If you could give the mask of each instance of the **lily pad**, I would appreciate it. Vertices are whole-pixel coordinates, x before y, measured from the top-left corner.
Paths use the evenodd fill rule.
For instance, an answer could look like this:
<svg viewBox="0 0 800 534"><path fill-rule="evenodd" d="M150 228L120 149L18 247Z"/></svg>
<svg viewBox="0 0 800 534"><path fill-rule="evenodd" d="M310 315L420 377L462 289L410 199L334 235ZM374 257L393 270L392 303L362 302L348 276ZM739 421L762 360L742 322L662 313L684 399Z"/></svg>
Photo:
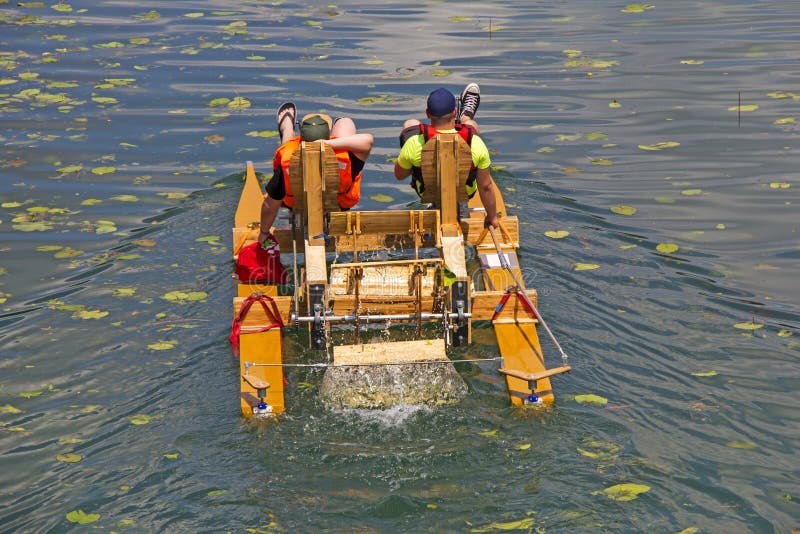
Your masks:
<svg viewBox="0 0 800 534"><path fill-rule="evenodd" d="M145 425L150 423L153 418L154 417L149 415L143 414L139 414L133 416L129 419L130 423L136 425Z"/></svg>
<svg viewBox="0 0 800 534"><path fill-rule="evenodd" d="M634 215L637 211L635 207L627 205L617 205L611 207L610 210L615 213L621 215L630 216Z"/></svg>
<svg viewBox="0 0 800 534"><path fill-rule="evenodd" d="M712 370L712 371L701 372L697 372L691 373L692 376L701 377L711 377L716 376L719 374L717 372Z"/></svg>
<svg viewBox="0 0 800 534"><path fill-rule="evenodd" d="M394 199L393 197L380 193L370 197L372 201L373 200L377 202L386 203L392 202Z"/></svg>
<svg viewBox="0 0 800 534"><path fill-rule="evenodd" d="M764 325L760 323L750 322L742 322L733 325L735 329L748 330L750 331L759 329L763 327Z"/></svg>
<svg viewBox="0 0 800 534"><path fill-rule="evenodd" d="M175 342L171 341L159 341L159 342L147 345L150 350L169 350L175 347Z"/></svg>
<svg viewBox="0 0 800 534"><path fill-rule="evenodd" d="M74 453L66 453L64 454L59 454L55 457L58 461L66 463L76 463L82 461L82 456Z"/></svg>
<svg viewBox="0 0 800 534"><path fill-rule="evenodd" d="M625 484L619 484L605 489L599 492L595 492L594 494L601 493L614 500L619 501L630 501L636 499L642 493L647 492L652 488L646 485L627 483Z"/></svg>
<svg viewBox="0 0 800 534"><path fill-rule="evenodd" d="M604 397L598 395L592 394L582 394L578 395L575 395L574 400L579 403L584 404L591 404L604 405L608 403L608 399Z"/></svg>
<svg viewBox="0 0 800 534"><path fill-rule="evenodd" d="M562 239L570 235L568 231L562 230L551 230L544 232L544 235L553 239Z"/></svg>
<svg viewBox="0 0 800 534"><path fill-rule="evenodd" d="M100 319L110 314L106 311L94 310L81 310L74 313L73 317L82 319L86 320L93 319Z"/></svg>
<svg viewBox="0 0 800 534"><path fill-rule="evenodd" d="M93 523L100 519L101 515L92 513L88 514L81 510L74 510L66 514L66 519L73 523L84 524L88 524Z"/></svg>
<svg viewBox="0 0 800 534"><path fill-rule="evenodd" d="M600 265L596 264L584 263L575 263L572 268L576 271L592 270L600 268Z"/></svg>
<svg viewBox="0 0 800 534"><path fill-rule="evenodd" d="M656 246L656 250L662 253L666 254L670 254L675 252L679 250L679 245L672 243L661 243Z"/></svg>
<svg viewBox="0 0 800 534"><path fill-rule="evenodd" d="M669 142L661 142L649 145L643 145L645 144L638 145L638 148L649 151L656 151L675 147L680 146L680 142L667 141Z"/></svg>
<svg viewBox="0 0 800 534"><path fill-rule="evenodd" d="M475 528L470 530L471 533L488 533L498 531L508 531L521 530L530 532L534 525L534 518L531 517L516 521L500 523L493 523L485 527Z"/></svg>
<svg viewBox="0 0 800 534"><path fill-rule="evenodd" d="M116 171L116 167L106 166L105 167L101 167L93 168L91 172L98 175L103 175L113 173Z"/></svg>
<svg viewBox="0 0 800 534"><path fill-rule="evenodd" d="M756 444L746 441L728 441L725 445L730 448L746 450L754 450L758 448Z"/></svg>

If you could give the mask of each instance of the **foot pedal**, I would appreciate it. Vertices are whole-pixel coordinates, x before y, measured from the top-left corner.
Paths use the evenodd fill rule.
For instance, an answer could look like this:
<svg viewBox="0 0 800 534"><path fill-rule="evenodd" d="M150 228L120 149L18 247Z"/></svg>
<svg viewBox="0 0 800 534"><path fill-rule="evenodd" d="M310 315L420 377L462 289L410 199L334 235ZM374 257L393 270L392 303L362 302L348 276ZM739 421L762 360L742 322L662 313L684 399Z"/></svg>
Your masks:
<svg viewBox="0 0 800 534"><path fill-rule="evenodd" d="M536 373L528 373L511 369L501 368L497 371L505 375L514 377L528 382L528 386L531 391L535 391L537 387L537 382L542 379L561 374L571 372L571 366L563 366L549 369Z"/></svg>

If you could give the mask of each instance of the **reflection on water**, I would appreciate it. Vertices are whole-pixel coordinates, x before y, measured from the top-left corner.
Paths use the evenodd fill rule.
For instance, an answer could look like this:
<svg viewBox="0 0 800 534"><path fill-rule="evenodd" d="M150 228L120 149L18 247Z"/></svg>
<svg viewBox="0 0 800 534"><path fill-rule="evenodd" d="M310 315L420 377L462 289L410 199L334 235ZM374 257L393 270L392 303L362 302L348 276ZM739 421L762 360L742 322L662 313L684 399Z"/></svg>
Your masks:
<svg viewBox="0 0 800 534"><path fill-rule="evenodd" d="M63 531L81 520L110 530L415 531L459 532L507 527L548 531L785 532L798 526L797 446L798 329L797 146L796 10L791 3L715 2L687 5L497 2L412 5L345 3L315 7L280 2L204 3L1 3L0 102L0 375L0 531ZM422 115L425 93L442 83L456 92L468 81L480 82L483 98L478 116L509 211L520 217L526 282L539 288L540 307L568 354L576 372L554 380L558 405L548 413L528 413L510 408L493 362L458 366L471 391L458 407L381 413L327 412L315 398L321 371L302 368L288 372L288 414L278 423L249 423L238 418L236 368L227 344L232 290L228 238L244 160L266 172L276 144L274 110L282 100L348 117L377 137L363 187L362 209L400 208L415 198L390 172L402 120ZM288 361L312 360L304 330L285 336ZM456 355L492 358L498 350L480 328L475 345ZM614 501L603 490L631 483L650 488L631 501ZM582 393L605 397L606 405L577 403ZM549 229L569 232L559 240L543 235Z"/></svg>

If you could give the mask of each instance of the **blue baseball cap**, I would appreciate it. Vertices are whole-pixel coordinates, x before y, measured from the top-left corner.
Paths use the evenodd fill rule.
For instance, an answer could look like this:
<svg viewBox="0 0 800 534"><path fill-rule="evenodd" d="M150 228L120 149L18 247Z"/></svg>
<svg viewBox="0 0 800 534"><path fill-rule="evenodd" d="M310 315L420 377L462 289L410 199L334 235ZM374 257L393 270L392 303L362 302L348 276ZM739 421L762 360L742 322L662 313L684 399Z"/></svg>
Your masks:
<svg viewBox="0 0 800 534"><path fill-rule="evenodd" d="M431 92L427 100L427 110L430 115L434 117L441 117L453 113L456 107L456 98L451 92L444 88L441 87Z"/></svg>

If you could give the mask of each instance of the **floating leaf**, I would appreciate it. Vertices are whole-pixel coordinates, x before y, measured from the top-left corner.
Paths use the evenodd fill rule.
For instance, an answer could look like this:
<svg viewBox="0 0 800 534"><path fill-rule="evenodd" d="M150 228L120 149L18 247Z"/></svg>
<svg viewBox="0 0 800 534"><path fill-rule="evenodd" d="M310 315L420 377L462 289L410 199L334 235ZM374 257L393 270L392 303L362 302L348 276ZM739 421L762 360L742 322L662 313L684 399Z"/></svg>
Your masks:
<svg viewBox="0 0 800 534"><path fill-rule="evenodd" d="M637 211L635 207L627 205L617 205L611 207L610 210L615 213L621 215L630 216L634 215Z"/></svg>
<svg viewBox="0 0 800 534"><path fill-rule="evenodd" d="M616 99L607 105L611 108L620 108L621 106L621 105Z"/></svg>
<svg viewBox="0 0 800 534"><path fill-rule="evenodd" d="M93 523L100 519L100 514L87 514L82 510L74 510L66 514L66 519L73 523L84 524L88 524Z"/></svg>
<svg viewBox="0 0 800 534"><path fill-rule="evenodd" d="M223 489L219 489L217 490L212 490L207 493L208 496L212 497L221 495L226 494L228 490Z"/></svg>
<svg viewBox="0 0 800 534"><path fill-rule="evenodd" d="M165 456L164 457L168 459L178 459L180 455L179 453L167 453L163 455Z"/></svg>
<svg viewBox="0 0 800 534"><path fill-rule="evenodd" d="M52 224L44 221L25 221L21 222L12 224L12 227L16 230L24 232L41 231L49 231L53 229Z"/></svg>
<svg viewBox="0 0 800 534"><path fill-rule="evenodd" d="M83 167L80 165L71 165L73 166L69 166L58 168L57 171L64 174L76 172L79 172L83 170Z"/></svg>
<svg viewBox="0 0 800 534"><path fill-rule="evenodd" d="M757 445L751 442L745 441L731 441L724 444L728 447L736 449L748 450L752 450L757 449Z"/></svg>
<svg viewBox="0 0 800 534"><path fill-rule="evenodd" d="M619 484L594 493L595 494L601 493L614 500L619 501L630 501L636 499L639 494L649 491L651 487L644 485L627 483L625 484Z"/></svg>
<svg viewBox="0 0 800 534"><path fill-rule="evenodd" d="M113 197L110 198L110 200L114 200L122 202L137 202L140 200L137 196L129 194L123 194L121 195L117 195Z"/></svg>
<svg viewBox="0 0 800 534"><path fill-rule="evenodd" d="M649 145L638 145L638 148L649 151L656 151L675 147L680 146L679 142L668 141L666 142L661 142Z"/></svg>
<svg viewBox="0 0 800 534"><path fill-rule="evenodd" d="M546 236L555 239L561 239L567 237L569 234L569 232L564 230L551 230L544 232L545 237Z"/></svg>
<svg viewBox="0 0 800 534"><path fill-rule="evenodd" d="M377 194L370 197L372 201L373 200L377 202L386 203L391 202L395 199L393 197L383 194Z"/></svg>
<svg viewBox="0 0 800 534"><path fill-rule="evenodd" d="M58 461L66 463L76 463L82 461L82 456L72 453L67 453L65 454L59 454L55 457Z"/></svg>
<svg viewBox="0 0 800 534"><path fill-rule="evenodd" d="M726 108L730 111L735 111L748 112L757 110L760 107L756 104L752 104L748 105L743 105L739 106L739 105L733 106Z"/></svg>
<svg viewBox="0 0 800 534"><path fill-rule="evenodd" d="M58 440L59 445L60 444L76 444L84 442L84 440L80 438L74 437L63 437Z"/></svg>
<svg viewBox="0 0 800 534"><path fill-rule="evenodd" d="M90 206L102 203L102 200L93 198L89 198L91 199L86 199L81 202L81 205Z"/></svg>
<svg viewBox="0 0 800 534"><path fill-rule="evenodd" d="M25 398L32 398L40 396L43 394L43 390L30 390L28 391L23 391L18 393L19 396Z"/></svg>
<svg viewBox="0 0 800 534"><path fill-rule="evenodd" d="M679 245L672 243L661 243L656 246L656 250L662 253L666 254L670 254L675 252L679 250Z"/></svg>
<svg viewBox="0 0 800 534"><path fill-rule="evenodd" d="M275 130L265 130L263 131L251 131L245 134L246 136L251 137L269 138L278 136L279 132Z"/></svg>
<svg viewBox="0 0 800 534"><path fill-rule="evenodd" d="M725 224L721 223L719 223L714 227L718 230L722 230L726 229L726 228Z"/></svg>
<svg viewBox="0 0 800 534"><path fill-rule="evenodd" d="M697 372L691 373L692 376L701 377L711 377L716 376L719 374L717 372L712 370L712 371L701 372Z"/></svg>
<svg viewBox="0 0 800 534"><path fill-rule="evenodd" d="M220 244L221 236L211 235L197 238L195 241L198 242L204 242L208 243L212 245L218 245Z"/></svg>
<svg viewBox="0 0 800 534"><path fill-rule="evenodd" d="M629 244L627 245L621 245L617 248L620 250L627 250L638 247L634 244Z"/></svg>
<svg viewBox="0 0 800 534"><path fill-rule="evenodd" d="M175 342L171 341L159 341L159 342L147 345L152 350L169 350L175 347Z"/></svg>
<svg viewBox="0 0 800 534"><path fill-rule="evenodd" d="M583 441L584 448L577 448L576 450L582 455L594 459L602 461L608 461L616 458L621 448L620 446L612 442L597 440L590 438L585 438Z"/></svg>
<svg viewBox="0 0 800 534"><path fill-rule="evenodd" d="M531 443L527 443L516 446L516 449L521 451L530 449L532 445Z"/></svg>
<svg viewBox="0 0 800 534"><path fill-rule="evenodd" d="M118 288L113 291L113 296L118 297L126 297L135 295L137 289L133 288Z"/></svg>
<svg viewBox="0 0 800 534"><path fill-rule="evenodd" d="M212 107L224 106L228 104L230 102L230 98L221 97L223 98L212 99L214 100L210 101L208 105Z"/></svg>
<svg viewBox="0 0 800 534"><path fill-rule="evenodd" d="M107 166L105 167L99 167L95 168L91 171L93 174L102 175L113 173L116 171L116 167Z"/></svg>
<svg viewBox="0 0 800 534"><path fill-rule="evenodd" d="M574 58L579 56L583 53L582 52L581 50L571 49L566 49L561 52L566 55L569 58Z"/></svg>
<svg viewBox="0 0 800 534"><path fill-rule="evenodd" d="M704 60L686 59L680 61L681 64L690 65L700 65L704 63Z"/></svg>
<svg viewBox="0 0 800 534"><path fill-rule="evenodd" d="M793 335L793 332L789 330L785 329L783 329L778 332L777 333L776 335L780 337L789 337Z"/></svg>
<svg viewBox="0 0 800 534"><path fill-rule="evenodd" d="M655 6L648 4L628 4L621 11L625 13L642 13L647 10L655 8Z"/></svg>
<svg viewBox="0 0 800 534"><path fill-rule="evenodd" d="M118 103L118 99L111 97L93 97L92 100L93 101L100 104L113 104Z"/></svg>
<svg viewBox="0 0 800 534"><path fill-rule="evenodd" d="M581 263L575 263L572 268L576 271L591 270L597 269L601 266L597 264Z"/></svg>
<svg viewBox="0 0 800 534"><path fill-rule="evenodd" d="M439 70L434 70L431 74L432 76L437 77L444 77L448 76L453 73L449 70L445 69L437 69Z"/></svg>
<svg viewBox="0 0 800 534"><path fill-rule="evenodd" d="M583 137L587 140L593 140L608 139L608 135L604 133L600 132L590 132L592 133L584 134Z"/></svg>
<svg viewBox="0 0 800 534"><path fill-rule="evenodd" d="M495 430L480 432L479 435L486 437L497 437L498 431L496 428Z"/></svg>
<svg viewBox="0 0 800 534"><path fill-rule="evenodd" d="M743 322L732 325L736 328L743 330L750 330L750 331L759 329L763 327L764 325L760 323L750 322Z"/></svg>
<svg viewBox="0 0 800 534"><path fill-rule="evenodd" d="M769 184L771 189L786 189L791 187L791 184L786 182L773 182Z"/></svg>
<svg viewBox="0 0 800 534"><path fill-rule="evenodd" d="M534 525L534 518L521 519L523 520L501 523L493 523L485 527L472 529L469 532L476 533L488 533L500 530L501 531L523 530L530 532Z"/></svg>
<svg viewBox="0 0 800 534"><path fill-rule="evenodd" d="M575 395L574 400L579 403L584 404L596 404L603 405L607 404L608 400L604 397L593 394L582 394L580 395Z"/></svg>
<svg viewBox="0 0 800 534"><path fill-rule="evenodd" d="M598 159L596 159L591 161L592 165L610 166L614 163L610 160L602 158Z"/></svg>
<svg viewBox="0 0 800 534"><path fill-rule="evenodd" d="M171 302L199 301L207 298L207 293L203 292L195 292L175 291L166 293L161 297Z"/></svg>
<svg viewBox="0 0 800 534"><path fill-rule="evenodd" d="M18 414L23 412L19 409L9 404L5 404L7 405L0 406L0 414Z"/></svg>
<svg viewBox="0 0 800 534"><path fill-rule="evenodd" d="M788 117L790 118L784 118L776 119L773 123L777 125L792 124L796 124L797 121L793 118Z"/></svg>
<svg viewBox="0 0 800 534"><path fill-rule="evenodd" d="M694 196L702 194L702 189L686 189L681 191L681 194L687 196Z"/></svg>
<svg viewBox="0 0 800 534"><path fill-rule="evenodd" d="M247 99L243 97L236 97L227 104L228 108L237 110L246 109L251 107L251 102Z"/></svg>
<svg viewBox="0 0 800 534"><path fill-rule="evenodd" d="M86 320L93 319L100 319L110 314L106 311L94 310L81 310L73 314L73 317L82 319Z"/></svg>
<svg viewBox="0 0 800 534"><path fill-rule="evenodd" d="M61 259L73 257L81 255L85 252L84 251L70 248L72 247L68 247L59 251L54 254L54 258Z"/></svg>
<svg viewBox="0 0 800 534"><path fill-rule="evenodd" d="M145 425L150 423L153 418L153 416L143 414L139 414L129 418L130 423L136 425Z"/></svg>

